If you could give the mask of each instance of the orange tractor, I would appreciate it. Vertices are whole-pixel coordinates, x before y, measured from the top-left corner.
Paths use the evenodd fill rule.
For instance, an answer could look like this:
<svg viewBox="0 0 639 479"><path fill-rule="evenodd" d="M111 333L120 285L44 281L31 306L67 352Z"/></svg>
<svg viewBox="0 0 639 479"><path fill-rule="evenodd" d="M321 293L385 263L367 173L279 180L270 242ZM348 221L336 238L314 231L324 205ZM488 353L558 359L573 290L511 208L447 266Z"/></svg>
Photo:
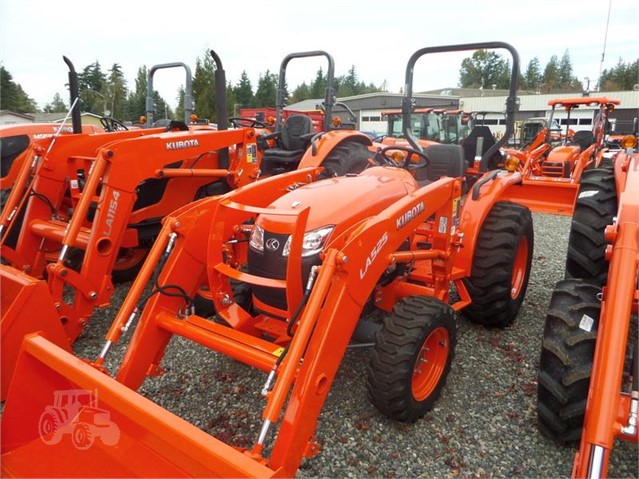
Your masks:
<svg viewBox="0 0 639 479"><path fill-rule="evenodd" d="M616 439L638 443L639 374L636 338L636 317L638 310L639 288L639 153L636 134L625 137L622 142L623 148L614 159L614 170L607 167L586 171L582 178L571 225L566 266L566 278L555 286L546 319L540 358L537 407L540 431L561 444L581 443L573 465L572 478L606 478L610 456Z"/></svg>
<svg viewBox="0 0 639 479"><path fill-rule="evenodd" d="M460 145L435 145L422 149L409 129L405 130L410 146L381 147L372 163L351 157L339 163L351 172L337 177L315 161L315 155L346 132L319 133L301 160L299 169L254 182L220 196L204 198L170 214L114 321L101 355L90 364L66 352L37 333L25 337L2 417L2 471L4 475L120 476L292 477L303 459L320 451L315 436L318 417L350 340L374 338L368 370L368 396L381 413L400 421L414 422L432 408L442 390L452 362L456 342L458 313L487 326L505 327L513 322L525 296L533 252L533 226L530 212L523 206L502 200L503 191L520 180L519 173L502 173L474 186L475 195L462 196L465 166ZM135 392L149 375L161 374L164 354L173 336L183 337L264 372L262 423L251 448L235 447L211 436ZM95 390L121 433L117 448L97 443L83 452L64 444L45 446L38 432L37 415L47 407L53 390ZM423 48L411 56L406 72L407 95L403 115L409 121L412 74L415 62L426 53L504 48L514 56L510 104L514 106L519 58L512 46L499 42ZM104 373L104 359L112 344L137 320L135 330L115 379ZM194 298L205 284L215 305L215 316L205 317L193 313ZM384 313L382 324L366 318L368 309Z"/></svg>
<svg viewBox="0 0 639 479"><path fill-rule="evenodd" d="M2 398L6 393L20 344L26 333L41 330L58 345L68 349L84 329L95 309L109 305L116 281L130 280L136 275L160 230L162 218L178 208L200 198L220 194L257 180L265 169L270 175L296 168L314 132L305 137L292 116L276 133L264 128L245 127L245 118L229 118L236 128L228 130L201 129L172 131L154 130L118 131L101 135L74 135L57 139L54 149L38 144L33 170L26 164L20 188L16 188L0 218L3 257L8 264L0 265L2 354ZM325 138L315 138L311 154L313 164L325 163L327 174L344 174L344 158L368 162L370 140L365 135L354 132L333 132ZM224 71L216 58L220 126L226 123ZM294 58L320 55L328 57L333 72L333 59L323 51L287 55L286 62ZM327 103L332 100L332 92L327 88ZM251 119L249 125L266 127Z"/></svg>
<svg viewBox="0 0 639 479"><path fill-rule="evenodd" d="M567 113L565 133L561 134L557 146L557 133L548 128L541 129L533 139L520 150L508 149L505 153L518 161L523 179L523 187L511 190L512 200L528 206L532 211L571 216L582 176L587 169L599 167L602 163L605 146L604 140L607 133L609 123L607 116L620 101L605 97L580 97L578 98L555 99L548 102L552 109L548 124L553 124L556 108L564 108ZM570 128L571 122L570 113L580 106L596 107L592 129L573 132Z"/></svg>

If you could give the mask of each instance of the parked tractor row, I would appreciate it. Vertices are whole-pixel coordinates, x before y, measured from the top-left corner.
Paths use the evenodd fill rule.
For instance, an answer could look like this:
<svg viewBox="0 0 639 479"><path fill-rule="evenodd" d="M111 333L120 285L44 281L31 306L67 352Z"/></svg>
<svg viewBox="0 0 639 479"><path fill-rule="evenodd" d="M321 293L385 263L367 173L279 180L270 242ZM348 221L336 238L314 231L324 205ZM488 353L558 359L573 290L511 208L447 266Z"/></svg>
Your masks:
<svg viewBox="0 0 639 479"><path fill-rule="evenodd" d="M2 470L4 476L126 477L293 477L304 460L319 453L317 422L349 343L363 343L372 348L367 370L367 396L382 415L412 424L431 410L443 391L454 358L458 324L464 318L490 328L513 327L527 289L535 243L531 209L569 215L580 183L574 225L591 194L592 177L614 174L601 166L602 142L585 145L567 137L561 146L552 145L550 132L522 151L505 147L514 130L519 59L516 49L505 42L489 42L421 48L410 57L406 69L401 138L372 138L332 119L334 60L324 51L292 53L281 61L275 122L226 115L224 69L215 51L218 129L172 124L169 128L70 134L35 141L24 151L25 158L0 217L2 382ZM264 372L262 420L251 446L227 445L137 393L146 379L164 373L163 357L178 336ZM426 54L502 49L512 57L505 135L497 140L485 125L475 125L463 142L420 139L412 127L414 66ZM595 440L590 454L590 420L609 441L623 418L622 437L636 440L637 371L617 402L609 400L620 391L624 352L618 352L623 331L615 327L607 346L569 361L594 361L593 384L606 383L608 397L586 410L584 442L577 461L597 454L603 476L611 444ZM638 207L633 196L622 193L614 226L595 233L613 242L610 278L623 278L603 290L601 311L622 322L636 311ZM328 62L322 131L316 131L308 114L283 114L287 69L291 60L317 56ZM88 359L74 356L72 344L89 327L94 310L110 305L115 282L134 279L111 325L99 355ZM616 191L636 191L636 140L613 158ZM547 187L543 169L550 162L564 163L562 173L571 187L573 202ZM540 407L556 408L553 388L543 393L541 377L560 373L543 358L557 334L548 325L540 373ZM127 332L133 331L117 370L108 370L106 359ZM572 276L582 255L577 225L567 265ZM596 372L615 347L614 372ZM564 428L562 411L552 411L560 418L540 425ZM599 277L604 277L605 259L596 258ZM383 319L371 322L367 312L376 310ZM602 115L614 100L602 99ZM606 380L612 373L621 375L617 384ZM608 312L623 299L624 310ZM579 432L583 418L569 424Z"/></svg>

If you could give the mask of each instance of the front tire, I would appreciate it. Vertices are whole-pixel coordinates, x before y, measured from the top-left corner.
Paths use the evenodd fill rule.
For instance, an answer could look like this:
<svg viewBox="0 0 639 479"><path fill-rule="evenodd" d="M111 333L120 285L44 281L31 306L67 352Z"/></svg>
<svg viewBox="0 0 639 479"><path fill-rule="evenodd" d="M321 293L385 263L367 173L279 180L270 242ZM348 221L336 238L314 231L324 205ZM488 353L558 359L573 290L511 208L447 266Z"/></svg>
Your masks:
<svg viewBox="0 0 639 479"><path fill-rule="evenodd" d="M528 208L511 202L500 202L495 204L483 223L477 241L473 259L471 275L464 282L473 302L464 310L464 315L472 321L486 326L503 328L511 324L518 313L525 296L531 268L534 243L533 224L532 216Z"/></svg>
<svg viewBox="0 0 639 479"><path fill-rule="evenodd" d="M581 179L580 187L576 201L570 230L566 263L566 278L581 278L595 285L602 287L606 284L609 264L605 259L605 251L607 244L605 237L605 227L613 223L613 219L617 214L617 202L615 178L612 170L605 168L600 168L585 171Z"/></svg>
<svg viewBox="0 0 639 479"><path fill-rule="evenodd" d="M433 406L440 395L451 367L456 341L456 332L457 328L454 311L450 306L432 297L413 296L404 298L396 305L391 315L385 318L383 326L377 334L375 344L367 370L368 374L367 389L369 398L375 407L386 416L404 422L414 422L425 415Z"/></svg>
<svg viewBox="0 0 639 479"><path fill-rule="evenodd" d="M581 436L586 407L600 313L600 302L597 296L601 293L601 289L582 280L569 279L558 282L554 289L546 319L540 356L537 405L538 426L541 433L559 443L565 444L578 442Z"/></svg>

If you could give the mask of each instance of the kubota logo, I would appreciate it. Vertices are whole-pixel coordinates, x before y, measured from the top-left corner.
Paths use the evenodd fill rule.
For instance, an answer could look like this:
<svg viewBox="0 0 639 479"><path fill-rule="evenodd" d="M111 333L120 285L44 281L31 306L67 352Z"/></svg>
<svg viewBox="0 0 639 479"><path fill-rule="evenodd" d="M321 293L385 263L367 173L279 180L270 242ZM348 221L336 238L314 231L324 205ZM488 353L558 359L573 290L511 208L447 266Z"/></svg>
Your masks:
<svg viewBox="0 0 639 479"><path fill-rule="evenodd" d="M113 191L112 196L107 206L106 221L105 220L106 229L102 232L106 236L110 236L112 232L114 222L118 206L118 200L121 193L117 191Z"/></svg>
<svg viewBox="0 0 639 479"><path fill-rule="evenodd" d="M400 229L425 210L425 206L423 201L422 201L398 217L396 221L396 226L398 230Z"/></svg>
<svg viewBox="0 0 639 479"><path fill-rule="evenodd" d="M54 392L54 403L46 407L39 420L38 431L43 442L48 445L54 445L59 444L65 434L70 434L72 443L77 449L84 450L88 449L94 444L96 437L100 439L105 446L113 446L117 444L120 438L120 428L111 420L109 411L98 408L97 390L92 393L85 390L63 390Z"/></svg>
<svg viewBox="0 0 639 479"><path fill-rule="evenodd" d="M382 248L388 240L388 232L384 232L384 233L379 239L377 243L370 253L366 260L364 268L359 270L360 279L363 279L372 263L376 258Z"/></svg>
<svg viewBox="0 0 639 479"><path fill-rule="evenodd" d="M188 148L195 147L199 146L199 143L197 139L192 139L188 140L172 141L166 143L166 150L175 150Z"/></svg>

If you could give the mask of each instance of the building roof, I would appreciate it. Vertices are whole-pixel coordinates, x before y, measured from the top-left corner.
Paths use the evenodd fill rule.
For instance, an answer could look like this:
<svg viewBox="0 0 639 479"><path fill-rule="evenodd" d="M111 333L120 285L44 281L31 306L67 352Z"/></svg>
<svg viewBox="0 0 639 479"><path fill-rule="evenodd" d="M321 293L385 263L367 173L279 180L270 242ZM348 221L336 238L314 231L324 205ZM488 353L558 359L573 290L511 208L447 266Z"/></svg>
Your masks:
<svg viewBox="0 0 639 479"><path fill-rule="evenodd" d="M34 121L35 116L31 114L14 112L9 110L0 110L0 116L9 115L10 115L26 119L27 120Z"/></svg>

